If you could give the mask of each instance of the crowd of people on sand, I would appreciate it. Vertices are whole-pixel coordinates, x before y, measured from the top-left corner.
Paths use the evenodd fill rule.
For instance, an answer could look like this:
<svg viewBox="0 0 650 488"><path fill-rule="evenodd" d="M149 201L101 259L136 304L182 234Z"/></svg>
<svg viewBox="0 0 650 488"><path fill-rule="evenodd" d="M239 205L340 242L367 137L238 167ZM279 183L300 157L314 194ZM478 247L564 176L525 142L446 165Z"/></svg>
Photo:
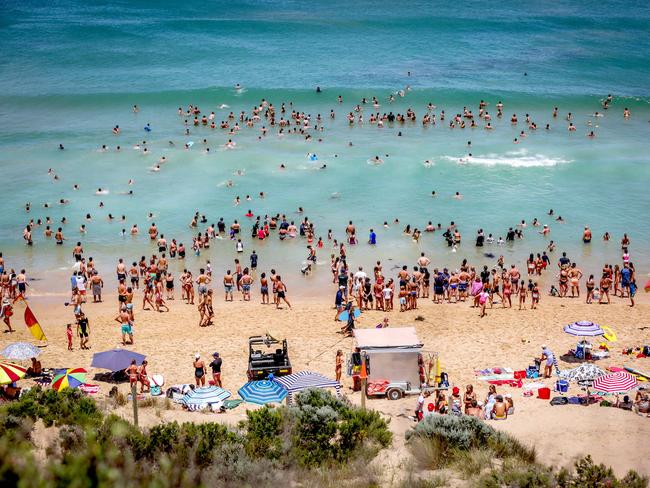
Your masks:
<svg viewBox="0 0 650 488"><path fill-rule="evenodd" d="M345 237L339 242L331 230L317 240L315 225L305 216L297 226L283 214L256 216L251 229L251 240L266 239L276 232L278 239L299 238L307 243L306 265L299 270L305 275L316 272L317 253L327 245L331 250L330 258L332 281L337 287L335 299L336 320L344 310L350 312L343 332L351 335L357 315L354 309L392 311L397 300L400 312L418 309L418 300L431 299L435 304L468 302L483 317L496 305L505 308L525 309L528 302L533 310L538 307L543 293L539 284L540 277L551 270L551 256L556 252L556 243L551 239L542 252L530 253L523 271L515 264L506 264L504 255L484 254L497 261L495 265L475 266L463 258L457 268L434 267L424 251L413 265L398 265L395 277L386 276L381 261L377 261L370 275L360 266L354 272L347 259L347 248L361 244L354 223L350 220L344 230ZM134 343L134 300L136 292L142 291L142 310L169 311L169 301L175 300L176 278L169 268L170 260L184 260L187 254L183 244L174 239L168 241L152 222L148 230L150 243L158 250L149 257L142 256L129 265L119 257L115 270L117 281L118 313L114 321L119 322L123 345ZM242 225L235 219L229 227L221 217L216 224L211 224L193 240L194 255L199 258L201 249L210 248L210 240L228 237L235 242L236 257L232 269L227 269L222 278L225 302L233 301L236 291L243 301L251 301L253 285L258 281L261 304L270 304L270 295L276 308L284 304L291 308L287 295L287 285L275 269L258 274L259 257L253 249L247 266L241 262L244 250ZM579 298L583 287L586 303L610 303L612 295L628 299L633 307L636 288L636 272L629 253L630 239L625 233L621 239L622 263L613 265L605 263L598 283L592 274L586 280L580 267L563 252L557 263L557 286L551 284L548 296ZM81 241L77 241L71 251L74 262L71 279L71 298L65 305L72 305L79 335L87 338L89 333L88 320L82 310L90 288L94 303L101 302L104 280L92 257L86 257ZM215 279L210 261L206 260L195 276L187 266L178 278L182 301L198 307L200 327L214 324L213 286ZM0 282L3 304L2 317L10 332L11 300L27 293L28 279L24 269L19 273L6 268L4 258L0 252ZM448 246L458 249L462 241L460 229L453 220L441 234ZM523 218L519 224L508 229L505 241L514 244L523 237L527 224ZM479 228L474 245L479 248L500 243ZM206 217L196 212L192 220L191 228L208 222ZM407 224L403 233L415 240L419 239L419 231ZM588 225L581 236L584 246L591 245L592 235ZM371 247L378 246L377 234L370 228L367 243ZM442 231L442 225L429 223L423 231L433 233ZM548 237L550 230L546 224L539 232ZM541 227L536 217L530 227ZM609 233L604 233L603 240L611 240ZM89 347L86 339L80 347ZM552 208L547 214L554 215Z"/></svg>

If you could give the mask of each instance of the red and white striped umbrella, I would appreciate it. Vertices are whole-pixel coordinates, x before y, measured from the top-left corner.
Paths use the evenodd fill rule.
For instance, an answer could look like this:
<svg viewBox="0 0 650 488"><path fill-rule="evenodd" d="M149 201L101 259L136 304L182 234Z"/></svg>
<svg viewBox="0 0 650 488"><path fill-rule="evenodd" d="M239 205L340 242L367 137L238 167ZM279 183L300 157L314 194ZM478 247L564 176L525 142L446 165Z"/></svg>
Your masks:
<svg viewBox="0 0 650 488"><path fill-rule="evenodd" d="M596 378L593 383L592 389L599 392L610 393L621 393L629 391L637 386L637 381L634 376L626 372L620 371L622 372L617 372L606 374Z"/></svg>

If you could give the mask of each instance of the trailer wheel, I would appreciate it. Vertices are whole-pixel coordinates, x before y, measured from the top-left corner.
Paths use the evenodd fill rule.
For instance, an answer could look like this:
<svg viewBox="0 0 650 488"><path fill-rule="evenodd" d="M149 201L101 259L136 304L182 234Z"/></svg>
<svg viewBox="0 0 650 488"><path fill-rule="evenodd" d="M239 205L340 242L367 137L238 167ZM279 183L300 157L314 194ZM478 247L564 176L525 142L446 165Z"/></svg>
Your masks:
<svg viewBox="0 0 650 488"><path fill-rule="evenodd" d="M402 398L403 394L401 390L397 388L390 388L386 393L386 397L390 400L397 400Z"/></svg>

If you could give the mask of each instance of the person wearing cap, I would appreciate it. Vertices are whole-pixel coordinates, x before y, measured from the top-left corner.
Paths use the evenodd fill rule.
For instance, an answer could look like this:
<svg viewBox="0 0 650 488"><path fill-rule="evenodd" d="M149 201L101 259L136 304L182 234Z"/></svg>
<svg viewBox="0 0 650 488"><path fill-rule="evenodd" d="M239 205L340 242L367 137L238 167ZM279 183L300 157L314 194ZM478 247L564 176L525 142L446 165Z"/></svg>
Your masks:
<svg viewBox="0 0 650 488"><path fill-rule="evenodd" d="M544 378L551 378L552 370L555 358L553 353L546 345L542 345L542 352L541 361L544 362Z"/></svg>
<svg viewBox="0 0 650 488"><path fill-rule="evenodd" d="M452 395L449 397L448 404L450 407L450 414L460 416L462 413L462 400L460 394L460 390L456 385L452 389Z"/></svg>
<svg viewBox="0 0 650 488"><path fill-rule="evenodd" d="M204 363L201 359L200 353L195 354L195 359L193 363L193 366L195 370L195 378L196 386L205 386L205 382L206 368Z"/></svg>
<svg viewBox="0 0 650 488"><path fill-rule="evenodd" d="M209 365L212 371L213 380L215 386L222 387L221 374L222 363L222 359L219 353L215 352L213 355L213 361Z"/></svg>

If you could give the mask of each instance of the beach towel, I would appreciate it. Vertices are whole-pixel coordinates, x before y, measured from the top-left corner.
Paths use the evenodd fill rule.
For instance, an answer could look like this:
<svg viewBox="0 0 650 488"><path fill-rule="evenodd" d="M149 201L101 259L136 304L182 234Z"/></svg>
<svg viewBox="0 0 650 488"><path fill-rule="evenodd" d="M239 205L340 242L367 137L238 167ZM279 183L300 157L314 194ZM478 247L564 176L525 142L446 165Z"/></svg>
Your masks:
<svg viewBox="0 0 650 488"><path fill-rule="evenodd" d="M97 385L85 383L85 384L80 385L79 388L80 390L87 394L97 394L100 390L100 389L99 385Z"/></svg>
<svg viewBox="0 0 650 488"><path fill-rule="evenodd" d="M225 409L230 410L228 409L233 409L240 405L244 401L240 399L228 399L223 402L223 405Z"/></svg>

